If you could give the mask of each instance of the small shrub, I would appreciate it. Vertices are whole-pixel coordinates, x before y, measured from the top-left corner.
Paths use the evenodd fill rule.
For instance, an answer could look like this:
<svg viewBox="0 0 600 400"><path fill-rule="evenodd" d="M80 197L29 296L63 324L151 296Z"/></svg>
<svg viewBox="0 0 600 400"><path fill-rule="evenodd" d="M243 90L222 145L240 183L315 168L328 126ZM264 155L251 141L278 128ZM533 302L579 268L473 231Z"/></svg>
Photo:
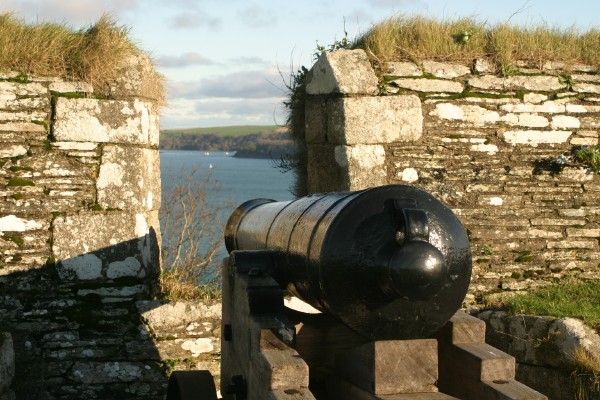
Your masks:
<svg viewBox="0 0 600 400"><path fill-rule="evenodd" d="M577 160L588 165L595 173L600 173L600 146L588 146L590 147L585 147L575 152L575 156Z"/></svg>
<svg viewBox="0 0 600 400"><path fill-rule="evenodd" d="M232 202L222 202L217 205L210 201L210 197L216 195L219 190L217 182L213 181L209 175L203 178L199 176L198 170L180 171L176 178L171 170L169 181L173 181L173 186L163 191L160 213L162 242L162 258L163 272L161 276L161 297L168 299L220 299L220 271L216 263L215 257L219 248L223 244L222 235L223 225L221 211L229 208Z"/></svg>

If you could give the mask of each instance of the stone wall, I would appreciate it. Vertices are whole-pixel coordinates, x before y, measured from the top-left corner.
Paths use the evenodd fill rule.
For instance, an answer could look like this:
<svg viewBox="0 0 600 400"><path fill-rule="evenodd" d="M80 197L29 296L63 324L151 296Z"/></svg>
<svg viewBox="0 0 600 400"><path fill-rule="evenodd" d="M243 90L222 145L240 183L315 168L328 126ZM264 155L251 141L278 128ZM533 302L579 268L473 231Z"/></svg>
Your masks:
<svg viewBox="0 0 600 400"><path fill-rule="evenodd" d="M600 124L600 76L591 66L546 64L541 69L523 65L511 77L497 77L486 60L476 60L471 66L425 61L420 65L404 62L390 63L373 68L362 50L344 51L324 52L307 76L306 129L309 192L362 189L370 186L394 183L416 185L434 194L452 208L468 230L474 256L473 278L468 300L472 302L482 294L500 290L513 291L546 284L571 275L587 278L600 278L600 176L574 159L573 151L579 147L598 144Z"/></svg>
<svg viewBox="0 0 600 400"><path fill-rule="evenodd" d="M166 381L156 358L136 353L139 343L151 341L134 303L156 293L160 268L158 211L160 204L160 182L158 144L159 133L156 88L157 77L148 59L140 57L128 61L110 91L110 98L96 96L91 85L48 77L28 77L15 73L0 73L0 331L11 331L15 347L16 373L13 387L18 399L77 399L100 398L138 399L162 398Z"/></svg>

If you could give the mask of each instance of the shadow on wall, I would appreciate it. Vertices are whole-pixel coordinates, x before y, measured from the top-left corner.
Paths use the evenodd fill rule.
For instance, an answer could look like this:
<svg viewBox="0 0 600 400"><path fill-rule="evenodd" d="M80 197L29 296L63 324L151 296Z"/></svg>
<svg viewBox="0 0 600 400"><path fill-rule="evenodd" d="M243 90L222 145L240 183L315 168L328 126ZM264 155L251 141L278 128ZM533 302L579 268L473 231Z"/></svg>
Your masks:
<svg viewBox="0 0 600 400"><path fill-rule="evenodd" d="M146 235L103 248L27 271L15 272L0 277L0 331L8 331L13 335L16 363L16 375L12 387L19 399L162 399L166 389L167 378L161 368L159 354L136 308L136 301L151 298L155 291L159 268L152 268L158 258L158 236L152 227Z"/></svg>

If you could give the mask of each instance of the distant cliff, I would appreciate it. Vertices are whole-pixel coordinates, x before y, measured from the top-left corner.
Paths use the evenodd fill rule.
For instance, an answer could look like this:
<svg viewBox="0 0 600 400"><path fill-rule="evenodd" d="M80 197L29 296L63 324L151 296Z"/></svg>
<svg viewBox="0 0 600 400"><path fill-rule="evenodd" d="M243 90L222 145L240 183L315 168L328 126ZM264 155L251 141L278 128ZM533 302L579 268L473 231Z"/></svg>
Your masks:
<svg viewBox="0 0 600 400"><path fill-rule="evenodd" d="M187 131L164 131L161 135L159 148L163 150L190 150L213 151L236 151L236 157L255 158L280 158L292 152L292 143L286 128L275 127L271 130L263 130L255 133L232 135L227 135L225 128L215 128L214 133L202 132L198 133Z"/></svg>

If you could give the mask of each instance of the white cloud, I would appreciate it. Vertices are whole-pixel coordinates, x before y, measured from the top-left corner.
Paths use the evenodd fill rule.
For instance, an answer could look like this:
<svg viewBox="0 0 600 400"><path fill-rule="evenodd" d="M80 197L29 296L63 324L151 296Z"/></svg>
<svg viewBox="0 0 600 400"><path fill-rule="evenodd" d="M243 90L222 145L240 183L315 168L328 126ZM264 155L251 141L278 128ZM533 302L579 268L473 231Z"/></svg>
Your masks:
<svg viewBox="0 0 600 400"><path fill-rule="evenodd" d="M188 52L180 55L174 56L164 56L156 58L156 62L159 67L172 68L179 68L197 65L212 65L215 63L213 61L195 52Z"/></svg>
<svg viewBox="0 0 600 400"><path fill-rule="evenodd" d="M96 0L2 0L0 7L0 12L14 12L18 18L22 18L29 22L46 21L51 21L71 24L77 26L87 25L95 22L105 13L116 13L136 10L138 7L138 0L104 0L100 1Z"/></svg>
<svg viewBox="0 0 600 400"><path fill-rule="evenodd" d="M223 21L219 18L210 16L209 14L201 10L191 11L187 10L176 15L176 16L169 19L169 27L177 29L192 29L206 27L213 29L219 29L222 25Z"/></svg>
<svg viewBox="0 0 600 400"><path fill-rule="evenodd" d="M233 72L225 75L221 75L203 79L195 82L168 82L167 87L168 97L170 100L181 98L190 99L213 98L242 98L247 99L270 98L279 97L283 96L285 91L279 73L276 68L267 68L269 69Z"/></svg>
<svg viewBox="0 0 600 400"><path fill-rule="evenodd" d="M256 28L273 28L277 20L277 16L272 10L264 8L256 4L249 5L250 6L238 11L238 15L245 24L251 27Z"/></svg>

